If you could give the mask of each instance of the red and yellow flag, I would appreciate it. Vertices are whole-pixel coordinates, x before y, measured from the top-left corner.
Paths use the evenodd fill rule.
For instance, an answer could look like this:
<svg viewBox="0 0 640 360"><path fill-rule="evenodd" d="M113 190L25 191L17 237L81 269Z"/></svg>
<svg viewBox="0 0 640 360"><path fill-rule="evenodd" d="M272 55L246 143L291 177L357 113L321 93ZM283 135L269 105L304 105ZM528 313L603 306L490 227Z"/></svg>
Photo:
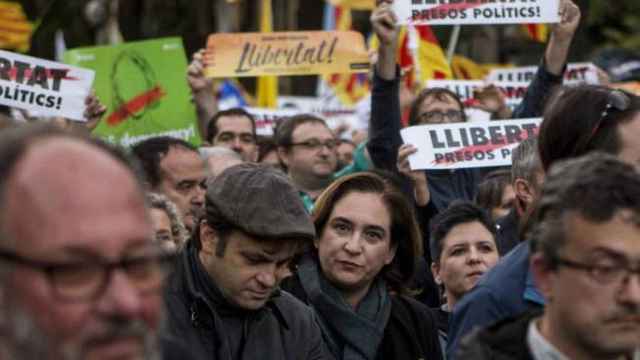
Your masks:
<svg viewBox="0 0 640 360"><path fill-rule="evenodd" d="M23 10L22 6L19 2L9 1L0 1L0 48L25 52L29 50L31 36L33 32L33 26L28 20Z"/></svg>
<svg viewBox="0 0 640 360"><path fill-rule="evenodd" d="M546 43L548 39L549 33L549 26L546 24L523 24L523 30L531 40L542 43Z"/></svg>
<svg viewBox="0 0 640 360"><path fill-rule="evenodd" d="M256 99L258 107L273 108L277 107L278 89L278 81L276 76L260 76L257 81ZM271 0L262 0L261 7L260 32L265 33L269 33L273 31L273 27L272 4Z"/></svg>
<svg viewBox="0 0 640 360"><path fill-rule="evenodd" d="M352 74L334 74L322 77L323 79L333 91L336 96L345 106L353 106L370 93L370 82L366 73L354 73ZM329 15L334 17L335 25L335 30L340 30L342 31L351 30L352 24L351 9L343 6L336 6ZM332 29L324 29L327 30L334 30ZM328 23L332 23L330 20Z"/></svg>
<svg viewBox="0 0 640 360"><path fill-rule="evenodd" d="M434 79L449 79L453 78L453 74L444 52L430 26L426 25L415 26L419 45L417 54L419 77L421 83L424 84L427 80Z"/></svg>
<svg viewBox="0 0 640 360"><path fill-rule="evenodd" d="M328 0L332 5L337 6L359 10L371 10L375 8L375 0Z"/></svg>

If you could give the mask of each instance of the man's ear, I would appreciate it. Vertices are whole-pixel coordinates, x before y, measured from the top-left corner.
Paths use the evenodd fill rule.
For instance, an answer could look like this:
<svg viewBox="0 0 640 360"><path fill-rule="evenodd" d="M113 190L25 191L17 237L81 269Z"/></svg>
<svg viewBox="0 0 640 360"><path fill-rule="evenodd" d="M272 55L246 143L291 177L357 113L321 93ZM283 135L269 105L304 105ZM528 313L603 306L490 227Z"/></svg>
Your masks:
<svg viewBox="0 0 640 360"><path fill-rule="evenodd" d="M547 259L540 253L536 253L531 256L530 263L530 269L534 277L536 287L548 302L552 300L555 276L556 272L552 268Z"/></svg>
<svg viewBox="0 0 640 360"><path fill-rule="evenodd" d="M204 221L200 224L199 231L199 235L201 247L200 251L204 254L212 256L216 253L216 251L219 239L219 235L217 231L212 228Z"/></svg>
<svg viewBox="0 0 640 360"><path fill-rule="evenodd" d="M277 151L278 156L280 160L284 165L288 167L289 165L289 152L287 148L282 146L278 146Z"/></svg>
<svg viewBox="0 0 640 360"><path fill-rule="evenodd" d="M519 213L521 215L525 213L527 208L532 204L535 198L535 192L533 187L531 183L527 180L520 178L516 178L513 184L513 187L516 198L516 206Z"/></svg>

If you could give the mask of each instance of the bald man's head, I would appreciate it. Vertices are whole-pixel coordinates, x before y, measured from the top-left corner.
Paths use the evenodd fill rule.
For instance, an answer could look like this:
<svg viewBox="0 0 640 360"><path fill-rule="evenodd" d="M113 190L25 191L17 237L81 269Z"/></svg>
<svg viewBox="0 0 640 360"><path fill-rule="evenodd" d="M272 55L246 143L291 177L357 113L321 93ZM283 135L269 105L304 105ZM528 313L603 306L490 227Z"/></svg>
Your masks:
<svg viewBox="0 0 640 360"><path fill-rule="evenodd" d="M106 358L107 354L116 358L140 358L151 359L157 357L157 335L162 315L162 301L160 289L166 274L168 260L154 241L151 222L145 204L141 184L125 157L90 139L68 134L45 126L36 126L0 134L0 205L2 220L0 238L0 261L6 273L0 278L0 319L1 332L7 339L1 344L12 358ZM113 334L128 334L126 341Z"/></svg>

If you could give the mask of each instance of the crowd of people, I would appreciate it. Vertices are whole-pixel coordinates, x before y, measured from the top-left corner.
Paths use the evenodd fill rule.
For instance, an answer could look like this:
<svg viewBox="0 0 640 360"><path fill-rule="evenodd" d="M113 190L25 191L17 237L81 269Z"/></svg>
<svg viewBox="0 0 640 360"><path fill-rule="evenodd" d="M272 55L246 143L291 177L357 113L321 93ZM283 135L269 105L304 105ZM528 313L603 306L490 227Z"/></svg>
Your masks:
<svg viewBox="0 0 640 360"><path fill-rule="evenodd" d="M319 116L302 113L279 121L271 139L257 136L254 115L239 107L218 112L211 82L203 73L202 52L196 53L186 75L198 114L203 147L173 137L153 137L124 150L81 131L51 123L21 124L9 119L0 131L0 359L334 359L339 360L426 359L640 360L640 96L599 85L561 85L572 41L581 19L580 9L570 0L560 0L560 22L554 26L539 68L522 102L508 118L543 118L538 134L521 142L512 153L511 167L444 170L412 170L408 158L419 150L401 140L401 81L396 52L399 30L389 0L382 0L371 15L371 25L380 42L372 72L371 111L368 138L362 142L344 141ZM409 126L466 122L465 105L455 93L440 87L422 90L409 105ZM106 109L91 95L85 113L91 127ZM504 106L497 105L493 117L504 118Z"/></svg>

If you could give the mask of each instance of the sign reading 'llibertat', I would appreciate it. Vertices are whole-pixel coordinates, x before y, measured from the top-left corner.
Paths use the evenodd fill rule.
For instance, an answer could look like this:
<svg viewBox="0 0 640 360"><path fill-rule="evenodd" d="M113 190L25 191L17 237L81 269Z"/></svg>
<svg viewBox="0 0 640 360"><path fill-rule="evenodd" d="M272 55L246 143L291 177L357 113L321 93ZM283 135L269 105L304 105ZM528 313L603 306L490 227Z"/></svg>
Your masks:
<svg viewBox="0 0 640 360"><path fill-rule="evenodd" d="M95 72L59 63L0 50L0 104L31 111L39 115L50 116L60 116L71 119L84 121L83 113L85 109L84 99L89 95L94 78Z"/></svg>
<svg viewBox="0 0 640 360"><path fill-rule="evenodd" d="M457 25L470 24L505 24L528 23L559 23L559 0L395 0L392 6L401 24Z"/></svg>
<svg viewBox="0 0 640 360"><path fill-rule="evenodd" d="M591 63L569 63L564 75L564 85L589 84L599 84L599 81L597 69L595 65ZM533 66L526 66L528 67L505 68L492 70L489 74L488 79L490 81L529 82L533 80L539 67Z"/></svg>
<svg viewBox="0 0 640 360"><path fill-rule="evenodd" d="M313 31L307 32L245 33L221 33L209 35L206 54L204 59L205 69L205 75L209 77L250 77L270 75L278 76L291 75L307 75L364 72L369 71L369 61L363 36L359 32L349 31Z"/></svg>
<svg viewBox="0 0 640 360"><path fill-rule="evenodd" d="M409 158L411 169L446 169L503 166L511 165L511 152L521 141L537 135L541 118L530 119L508 120L477 123L462 123L416 126L403 129L401 133L404 142L418 147L418 152Z"/></svg>

